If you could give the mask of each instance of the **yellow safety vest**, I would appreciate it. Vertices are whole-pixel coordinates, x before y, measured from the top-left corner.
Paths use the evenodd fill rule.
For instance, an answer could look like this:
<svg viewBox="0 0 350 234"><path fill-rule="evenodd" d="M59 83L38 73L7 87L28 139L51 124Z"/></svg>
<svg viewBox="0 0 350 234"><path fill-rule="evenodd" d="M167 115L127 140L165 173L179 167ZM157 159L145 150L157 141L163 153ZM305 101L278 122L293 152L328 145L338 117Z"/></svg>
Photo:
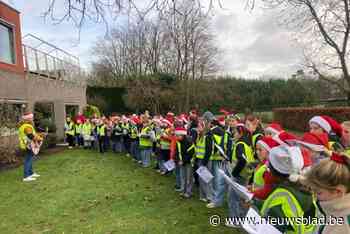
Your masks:
<svg viewBox="0 0 350 234"><path fill-rule="evenodd" d="M141 147L152 147L153 145L153 141L152 143L151 139L143 137L140 137L140 142L139 142ZM145 135L149 133L148 132L152 129L149 127L144 127L143 129L142 127L141 134L141 135Z"/></svg>
<svg viewBox="0 0 350 234"><path fill-rule="evenodd" d="M170 149L170 144L172 144L168 141L163 139L160 139L160 148L166 150Z"/></svg>
<svg viewBox="0 0 350 234"><path fill-rule="evenodd" d="M97 127L97 134L100 136L105 136L106 132L105 129L106 131L106 127L103 123L103 125Z"/></svg>
<svg viewBox="0 0 350 234"><path fill-rule="evenodd" d="M65 133L69 135L74 135L74 123L72 122L71 121L68 125L68 129L66 129Z"/></svg>
<svg viewBox="0 0 350 234"><path fill-rule="evenodd" d="M196 158L200 159L204 159L205 149L205 141L206 137L204 136L205 137L197 138L196 143L195 150Z"/></svg>
<svg viewBox="0 0 350 234"><path fill-rule="evenodd" d="M259 133L255 134L252 136L252 147L255 148L257 142L256 142L258 137L263 136L263 134Z"/></svg>
<svg viewBox="0 0 350 234"><path fill-rule="evenodd" d="M36 133L34 128L31 124L27 123L25 123L21 125L18 132L19 140L19 145L20 149L25 150L27 149L28 139L27 134L26 136L25 130L26 128L30 128L32 131L33 135L37 134Z"/></svg>
<svg viewBox="0 0 350 234"><path fill-rule="evenodd" d="M285 188L277 188L272 192L264 202L262 207L260 213L262 217L267 217L269 210L276 206L280 206L286 218L295 218L304 216L304 211L301 205L294 195L294 194ZM301 222L300 224L290 223L294 230L285 232L288 234L308 234L314 233L317 227L311 224L305 225ZM315 201L314 206L316 207ZM318 215L315 215L315 219L316 217Z"/></svg>
<svg viewBox="0 0 350 234"><path fill-rule="evenodd" d="M81 124L76 124L75 126L75 130L76 134L81 134L82 133L82 129L83 125Z"/></svg>
<svg viewBox="0 0 350 234"><path fill-rule="evenodd" d="M229 133L227 132L225 132L223 139L224 140L223 144L224 142L223 146L224 148L223 149L226 154L227 152L227 145L229 137Z"/></svg>
<svg viewBox="0 0 350 234"><path fill-rule="evenodd" d="M255 161L254 154L252 149L249 145L242 141L240 141L236 143L235 142L234 147L232 153L232 161L237 161L236 150L236 149L239 144L243 144L245 153L246 160L248 164L251 163L253 163Z"/></svg>
<svg viewBox="0 0 350 234"><path fill-rule="evenodd" d="M247 163L241 173L241 176L245 178L249 178L253 172L253 168L252 170L249 166L249 164L255 162L254 154L252 149L249 145L242 141L238 141L240 142L235 143L233 148L232 155L232 162L236 162L237 160L236 149L239 144L243 144L244 148L244 152L245 158Z"/></svg>
<svg viewBox="0 0 350 234"><path fill-rule="evenodd" d="M214 134L213 137L213 146L212 153L209 159L210 160L220 160L224 159L220 156L220 153L218 149L217 149L215 145L216 143L219 147L222 139L222 137L221 136Z"/></svg>
<svg viewBox="0 0 350 234"><path fill-rule="evenodd" d="M83 135L87 135L90 136L92 132L92 124L90 123L84 123L82 127L82 133Z"/></svg>
<svg viewBox="0 0 350 234"><path fill-rule="evenodd" d="M130 129L130 138L132 139L136 139L137 137L137 127L133 126L131 126Z"/></svg>
<svg viewBox="0 0 350 234"><path fill-rule="evenodd" d="M182 143L178 142L175 144L177 145L177 149L180 161L184 160L183 159L182 154L182 149L181 144ZM187 152L188 152L194 148L196 147L192 144L187 150Z"/></svg>
<svg viewBox="0 0 350 234"><path fill-rule="evenodd" d="M261 165L256 171L255 169L253 180L253 189L255 189L263 187L265 182L264 181L264 177L263 179L264 174L267 170L268 168L266 164L263 165Z"/></svg>

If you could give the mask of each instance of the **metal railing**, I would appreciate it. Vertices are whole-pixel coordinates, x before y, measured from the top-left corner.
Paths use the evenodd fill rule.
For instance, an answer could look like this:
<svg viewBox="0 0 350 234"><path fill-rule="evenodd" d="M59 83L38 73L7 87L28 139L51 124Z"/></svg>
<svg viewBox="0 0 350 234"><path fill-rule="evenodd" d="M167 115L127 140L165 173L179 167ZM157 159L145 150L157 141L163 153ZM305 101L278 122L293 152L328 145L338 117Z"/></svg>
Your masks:
<svg viewBox="0 0 350 234"><path fill-rule="evenodd" d="M40 43L35 46L24 44L22 45L23 53L24 67L26 72L56 80L61 80L68 81L76 83L82 83L82 77L81 70L78 58L59 48L45 41L30 34L24 36L27 37L33 38ZM49 51L44 51L44 49L38 49L39 47L43 47L44 44ZM51 55L54 52L61 55L59 57Z"/></svg>

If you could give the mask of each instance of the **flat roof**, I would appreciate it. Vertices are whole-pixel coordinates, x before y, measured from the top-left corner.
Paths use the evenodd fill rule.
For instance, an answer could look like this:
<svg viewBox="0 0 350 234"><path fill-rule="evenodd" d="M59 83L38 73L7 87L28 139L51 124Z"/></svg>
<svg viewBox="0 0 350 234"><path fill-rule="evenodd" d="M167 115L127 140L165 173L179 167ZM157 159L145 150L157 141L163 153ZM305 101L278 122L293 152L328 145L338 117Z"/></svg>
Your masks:
<svg viewBox="0 0 350 234"><path fill-rule="evenodd" d="M12 10L16 11L19 15L20 13L20 11L11 6L7 3L3 2L5 1L0 0L0 4L2 4L11 9Z"/></svg>

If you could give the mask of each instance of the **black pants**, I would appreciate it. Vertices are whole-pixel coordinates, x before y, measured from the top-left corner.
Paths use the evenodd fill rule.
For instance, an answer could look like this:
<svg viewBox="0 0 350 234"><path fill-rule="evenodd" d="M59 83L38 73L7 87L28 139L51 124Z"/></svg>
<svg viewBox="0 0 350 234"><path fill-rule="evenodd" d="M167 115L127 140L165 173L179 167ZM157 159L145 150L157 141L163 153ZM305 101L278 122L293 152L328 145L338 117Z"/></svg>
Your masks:
<svg viewBox="0 0 350 234"><path fill-rule="evenodd" d="M131 153L130 148L130 140L129 136L123 136L123 141L125 152L130 154Z"/></svg>
<svg viewBox="0 0 350 234"><path fill-rule="evenodd" d="M75 145L74 142L74 136L69 134L66 134L66 140L71 148L72 147Z"/></svg>
<svg viewBox="0 0 350 234"><path fill-rule="evenodd" d="M100 153L102 153L106 152L106 140L105 138L107 137L103 136L99 136L98 139L99 145L99 149Z"/></svg>

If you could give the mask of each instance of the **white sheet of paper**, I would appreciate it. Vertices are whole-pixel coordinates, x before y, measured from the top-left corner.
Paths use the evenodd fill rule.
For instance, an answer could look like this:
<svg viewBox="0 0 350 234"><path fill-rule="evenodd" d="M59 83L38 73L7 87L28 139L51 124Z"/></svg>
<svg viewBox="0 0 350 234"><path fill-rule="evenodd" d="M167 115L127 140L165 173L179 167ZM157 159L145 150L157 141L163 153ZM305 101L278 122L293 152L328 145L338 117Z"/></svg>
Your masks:
<svg viewBox="0 0 350 234"><path fill-rule="evenodd" d="M199 167L196 171L196 172L199 176L205 183L209 183L214 177L208 169L207 167L203 166Z"/></svg>
<svg viewBox="0 0 350 234"><path fill-rule="evenodd" d="M242 198L248 201L252 199L253 197L253 193L249 192L249 190L245 187L232 180L229 176L228 177L222 169L218 169L219 173L224 177L225 181L229 184L240 194Z"/></svg>
<svg viewBox="0 0 350 234"><path fill-rule="evenodd" d="M282 234L279 230L263 221L261 216L252 208L250 208L247 213L245 221L246 220L254 220L254 222L244 222L242 225L243 228L250 234L259 234L263 233L274 234ZM253 223L255 222L256 224Z"/></svg>
<svg viewBox="0 0 350 234"><path fill-rule="evenodd" d="M175 162L173 160L169 160L164 163L164 167L169 171L171 171L175 169Z"/></svg>

